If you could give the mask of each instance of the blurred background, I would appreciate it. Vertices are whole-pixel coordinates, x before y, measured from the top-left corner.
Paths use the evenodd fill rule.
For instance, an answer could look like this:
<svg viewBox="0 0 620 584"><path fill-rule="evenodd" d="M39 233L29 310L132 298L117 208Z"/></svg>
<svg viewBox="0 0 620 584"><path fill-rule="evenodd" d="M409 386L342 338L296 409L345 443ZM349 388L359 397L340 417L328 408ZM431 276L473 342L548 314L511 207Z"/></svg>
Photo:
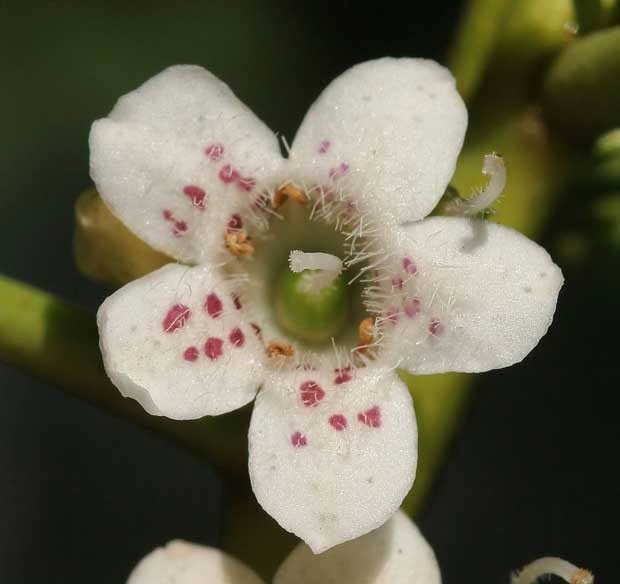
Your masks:
<svg viewBox="0 0 620 584"><path fill-rule="evenodd" d="M330 80L354 63L386 55L431 57L444 62L467 6L466 2L387 2L364 8L361 3L341 0L306 2L231 0L224 2L22 2L0 1L1 76L0 115L4 145L0 159L0 273L47 290L93 312L111 289L86 279L75 267L72 252L75 198L89 185L87 137L92 120L106 115L117 98L172 63L196 63L213 71L274 130L291 140L308 106ZM536 215L536 235L563 268L566 279L553 326L539 346L521 365L477 376L473 396L417 520L438 556L445 582L507 583L510 571L542 555L556 555L593 570L601 582L612 581L608 555L603 559L602 515L609 514L618 490L610 476L618 460L617 412L611 405L620 384L618 361L618 206L613 197L620 187L593 183L590 160L598 133L571 132L571 127L543 115L551 130L537 144L552 139L557 148L545 172L565 176L583 164L582 174L559 185L541 177L540 169L524 165L517 180L557 191L538 205L535 199L521 213ZM226 487L210 464L160 436L66 394L52 384L9 365L0 365L0 583L42 582L123 583L135 562L152 548L176 537L218 546ZM520 62L508 78L493 74L477 90L470 134L477 141L503 114L496 104L520 94L539 113L542 79L560 48L571 42L576 22L562 13L566 26L556 34L563 41L540 52L523 75ZM513 32L512 41L488 58L519 61L537 40ZM483 29L469 41L474 58L485 51ZM580 119L591 105L586 96L575 116ZM481 152L500 149L487 141Z"/></svg>

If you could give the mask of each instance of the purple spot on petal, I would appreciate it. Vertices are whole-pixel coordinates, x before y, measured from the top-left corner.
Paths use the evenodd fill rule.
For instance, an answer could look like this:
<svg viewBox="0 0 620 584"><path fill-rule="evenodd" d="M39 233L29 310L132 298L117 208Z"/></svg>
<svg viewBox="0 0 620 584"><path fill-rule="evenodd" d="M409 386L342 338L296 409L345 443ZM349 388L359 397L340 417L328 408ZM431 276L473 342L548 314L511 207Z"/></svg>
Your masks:
<svg viewBox="0 0 620 584"><path fill-rule="evenodd" d="M223 342L221 339L214 337L209 337L206 342L204 348L205 355L211 360L215 360L221 356L223 352L222 350Z"/></svg>
<svg viewBox="0 0 620 584"><path fill-rule="evenodd" d="M333 414L329 419L329 423L336 431L340 431L344 430L347 426L347 420L345 416L341 414Z"/></svg>
<svg viewBox="0 0 620 584"><path fill-rule="evenodd" d="M297 447L302 447L307 445L307 439L305 435L298 431L295 431L291 436L291 442L294 447L299 448Z"/></svg>
<svg viewBox="0 0 620 584"><path fill-rule="evenodd" d="M191 316L191 311L187 306L180 304L175 304L170 308L163 321L162 324L164 332L171 333L184 326Z"/></svg>
<svg viewBox="0 0 620 584"><path fill-rule="evenodd" d="M219 161L224 153L224 146L219 143L214 143L206 147L205 153L208 158L213 161Z"/></svg>

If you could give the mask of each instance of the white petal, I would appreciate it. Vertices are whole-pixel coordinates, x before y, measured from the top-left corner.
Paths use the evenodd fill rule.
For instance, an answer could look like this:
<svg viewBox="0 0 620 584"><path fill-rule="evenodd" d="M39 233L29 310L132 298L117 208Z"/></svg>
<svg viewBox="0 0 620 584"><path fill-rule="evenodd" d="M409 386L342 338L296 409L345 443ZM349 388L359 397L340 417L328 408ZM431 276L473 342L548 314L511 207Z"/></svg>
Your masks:
<svg viewBox="0 0 620 584"><path fill-rule="evenodd" d="M249 469L253 490L261 506L279 522L282 527L298 535L317 553L379 527L394 513L413 484L417 460L417 427L410 395L405 385L392 370L365 369L351 370L351 381L336 383L339 374L302 369L269 377L257 397L249 432Z"/></svg>
<svg viewBox="0 0 620 584"><path fill-rule="evenodd" d="M264 374L264 348L257 338L250 323L244 318L245 308L240 306L228 284L209 266L189 268L176 264L168 265L121 288L102 304L98 312L101 349L107 374L123 395L136 399L148 413L179 419L190 419L224 413L240 407L252 400Z"/></svg>
<svg viewBox="0 0 620 584"><path fill-rule="evenodd" d="M318 556L313 554L306 544L299 544L284 561L274 578L274 584L326 584L330 583L347 584L441 584L441 577L438 564L432 549L418 529L404 512L399 510L386 524L372 532L353 541L345 543Z"/></svg>
<svg viewBox="0 0 620 584"><path fill-rule="evenodd" d="M130 575L126 584L263 584L262 580L249 568L235 558L219 550L212 548L177 540L169 542L165 547L156 549L146 556L139 562Z"/></svg>
<svg viewBox="0 0 620 584"><path fill-rule="evenodd" d="M409 226L396 233L393 242L394 268L406 281L399 307L400 316L393 326L387 323L383 353L411 372L422 374L449 371L475 372L508 366L520 361L534 348L550 326L563 280L561 272L544 249L516 231L490 222L460 218L434 217Z"/></svg>
<svg viewBox="0 0 620 584"><path fill-rule="evenodd" d="M163 71L132 92L120 98L108 117L93 123L90 136L91 175L104 201L119 218L140 237L157 249L185 262L203 262L223 251L223 238L232 215L236 213L250 221L261 182L282 164L276 136L238 100L227 86L207 71L197 66L174 66Z"/></svg>
<svg viewBox="0 0 620 584"><path fill-rule="evenodd" d="M354 66L337 78L328 86L309 110L292 145L291 158L306 169L317 184L341 186L351 196L362 200L367 211L390 216L400 223L423 218L432 210L444 192L454 172L457 157L462 145L467 123L467 113L452 76L448 70L431 60L383 58Z"/></svg>

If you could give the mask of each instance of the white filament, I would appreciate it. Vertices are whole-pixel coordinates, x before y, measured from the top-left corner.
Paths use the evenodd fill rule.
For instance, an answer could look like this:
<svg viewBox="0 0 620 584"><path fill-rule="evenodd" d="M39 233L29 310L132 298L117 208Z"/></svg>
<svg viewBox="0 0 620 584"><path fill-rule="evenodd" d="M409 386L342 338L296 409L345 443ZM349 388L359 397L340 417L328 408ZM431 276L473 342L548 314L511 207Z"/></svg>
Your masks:
<svg viewBox="0 0 620 584"><path fill-rule="evenodd" d="M511 584L532 584L539 578L544 575L555 575L560 577L570 584L593 584L594 578L590 572L578 568L572 564L560 558L552 557L544 557L536 560L528 565L512 577Z"/></svg>
<svg viewBox="0 0 620 584"><path fill-rule="evenodd" d="M292 272L298 273L307 270L314 270L304 275L303 279L305 291L309 293L317 293L332 283L340 274L343 268L342 260L334 255L321 252L315 252L309 253L298 250L292 250L289 256L289 265Z"/></svg>
<svg viewBox="0 0 620 584"><path fill-rule="evenodd" d="M470 215L475 215L489 208L501 195L504 189L506 181L506 168L502 156L495 153L485 155L483 164L482 173L490 177L489 182L485 188L469 200L459 200L457 210L459 214Z"/></svg>

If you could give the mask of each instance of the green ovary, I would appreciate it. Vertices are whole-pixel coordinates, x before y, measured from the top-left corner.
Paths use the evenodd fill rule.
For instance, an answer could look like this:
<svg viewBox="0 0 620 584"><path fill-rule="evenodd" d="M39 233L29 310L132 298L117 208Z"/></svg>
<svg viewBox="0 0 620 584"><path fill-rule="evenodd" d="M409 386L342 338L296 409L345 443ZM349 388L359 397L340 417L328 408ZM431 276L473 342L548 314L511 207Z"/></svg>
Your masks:
<svg viewBox="0 0 620 584"><path fill-rule="evenodd" d="M278 324L286 332L292 336L304 342L312 344L320 344L325 343L338 336L348 321L350 301L349 294L349 288L343 276L338 276L328 285L317 292L308 290L307 279L312 277L312 272L308 270L300 273L294 273L286 268L281 271L276 287L275 302L275 313Z"/></svg>

